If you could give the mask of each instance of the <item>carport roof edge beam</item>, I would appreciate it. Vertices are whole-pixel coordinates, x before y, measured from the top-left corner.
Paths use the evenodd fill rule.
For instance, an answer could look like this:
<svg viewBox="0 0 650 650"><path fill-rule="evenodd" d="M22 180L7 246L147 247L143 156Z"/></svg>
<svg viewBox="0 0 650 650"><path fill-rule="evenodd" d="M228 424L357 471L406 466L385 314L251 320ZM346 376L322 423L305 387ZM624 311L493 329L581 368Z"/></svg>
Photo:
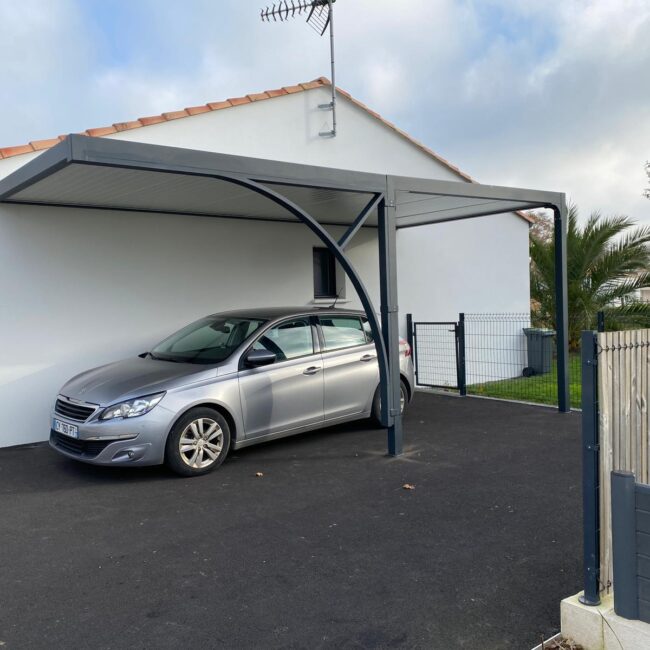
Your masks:
<svg viewBox="0 0 650 650"><path fill-rule="evenodd" d="M266 185L298 203L321 222L336 225L351 225L372 194L386 192L389 179L393 186L397 228L407 227L526 209L558 206L565 201L562 193L463 182L404 177L337 169L128 141L71 134L64 140L0 181L0 198L2 202L140 211L283 220L296 220L285 214L260 214L260 207L249 192L229 193L227 201L211 190L210 181L219 176L257 181ZM167 194L174 194L183 205L171 205L159 192L173 182L179 185L167 188ZM159 180L161 174L174 174L178 179L164 178L164 186ZM318 212L337 215L334 223L322 216ZM366 226L372 225L373 215L369 215ZM191 178L204 180L193 185ZM133 186L129 192L125 182Z"/></svg>

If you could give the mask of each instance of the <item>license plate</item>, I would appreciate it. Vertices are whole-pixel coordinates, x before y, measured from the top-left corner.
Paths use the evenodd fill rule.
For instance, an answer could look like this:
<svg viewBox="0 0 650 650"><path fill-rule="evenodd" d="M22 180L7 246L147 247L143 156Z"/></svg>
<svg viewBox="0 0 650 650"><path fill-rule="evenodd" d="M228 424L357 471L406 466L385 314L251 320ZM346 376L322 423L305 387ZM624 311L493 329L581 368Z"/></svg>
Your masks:
<svg viewBox="0 0 650 650"><path fill-rule="evenodd" d="M74 425L63 422L57 419L53 419L53 427L55 431L64 435L74 438L78 438L78 426Z"/></svg>

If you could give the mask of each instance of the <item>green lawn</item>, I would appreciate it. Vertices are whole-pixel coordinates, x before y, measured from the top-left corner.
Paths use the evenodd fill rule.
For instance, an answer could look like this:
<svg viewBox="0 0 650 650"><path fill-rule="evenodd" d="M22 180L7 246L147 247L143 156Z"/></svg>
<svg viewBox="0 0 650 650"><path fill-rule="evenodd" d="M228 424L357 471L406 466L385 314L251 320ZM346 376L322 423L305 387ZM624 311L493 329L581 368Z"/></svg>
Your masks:
<svg viewBox="0 0 650 650"><path fill-rule="evenodd" d="M557 367L554 359L550 373L528 377L519 377L480 384L467 385L468 394L513 400L526 401L545 404L557 404ZM571 407L580 408L581 402L581 371L579 354L571 354L569 361Z"/></svg>

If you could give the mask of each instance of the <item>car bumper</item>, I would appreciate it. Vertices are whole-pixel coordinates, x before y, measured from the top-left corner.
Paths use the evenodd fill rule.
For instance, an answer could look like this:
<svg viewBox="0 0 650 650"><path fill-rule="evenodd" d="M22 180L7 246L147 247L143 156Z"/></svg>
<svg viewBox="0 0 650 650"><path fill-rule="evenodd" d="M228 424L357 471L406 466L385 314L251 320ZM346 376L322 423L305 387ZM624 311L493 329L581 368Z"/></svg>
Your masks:
<svg viewBox="0 0 650 650"><path fill-rule="evenodd" d="M98 465L135 465L140 466L161 464L164 460L166 439L173 422L174 414L163 407L156 407L148 414L135 418L101 422L94 421L83 423L75 421L55 413L51 413L51 423L54 418L78 428L78 437L74 438L58 433L51 429L49 442L51 447L64 456L87 463Z"/></svg>

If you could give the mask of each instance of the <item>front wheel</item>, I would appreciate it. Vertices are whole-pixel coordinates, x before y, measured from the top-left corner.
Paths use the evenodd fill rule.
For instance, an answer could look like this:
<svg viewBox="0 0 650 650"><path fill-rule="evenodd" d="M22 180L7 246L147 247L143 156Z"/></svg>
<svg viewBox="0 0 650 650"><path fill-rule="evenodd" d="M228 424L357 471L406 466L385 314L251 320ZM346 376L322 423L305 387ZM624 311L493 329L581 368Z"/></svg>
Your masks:
<svg viewBox="0 0 650 650"><path fill-rule="evenodd" d="M166 443L165 464L174 472L183 476L195 476L205 474L217 468L223 461L229 451L231 436L228 424L224 417L218 412L212 409L200 407L189 411L178 420L169 435Z"/></svg>
<svg viewBox="0 0 650 650"><path fill-rule="evenodd" d="M381 411L380 390L380 386L378 386L375 393L373 400L372 415L372 419L377 426L381 426ZM403 416L408 402L408 390L403 380L400 380L400 412Z"/></svg>

